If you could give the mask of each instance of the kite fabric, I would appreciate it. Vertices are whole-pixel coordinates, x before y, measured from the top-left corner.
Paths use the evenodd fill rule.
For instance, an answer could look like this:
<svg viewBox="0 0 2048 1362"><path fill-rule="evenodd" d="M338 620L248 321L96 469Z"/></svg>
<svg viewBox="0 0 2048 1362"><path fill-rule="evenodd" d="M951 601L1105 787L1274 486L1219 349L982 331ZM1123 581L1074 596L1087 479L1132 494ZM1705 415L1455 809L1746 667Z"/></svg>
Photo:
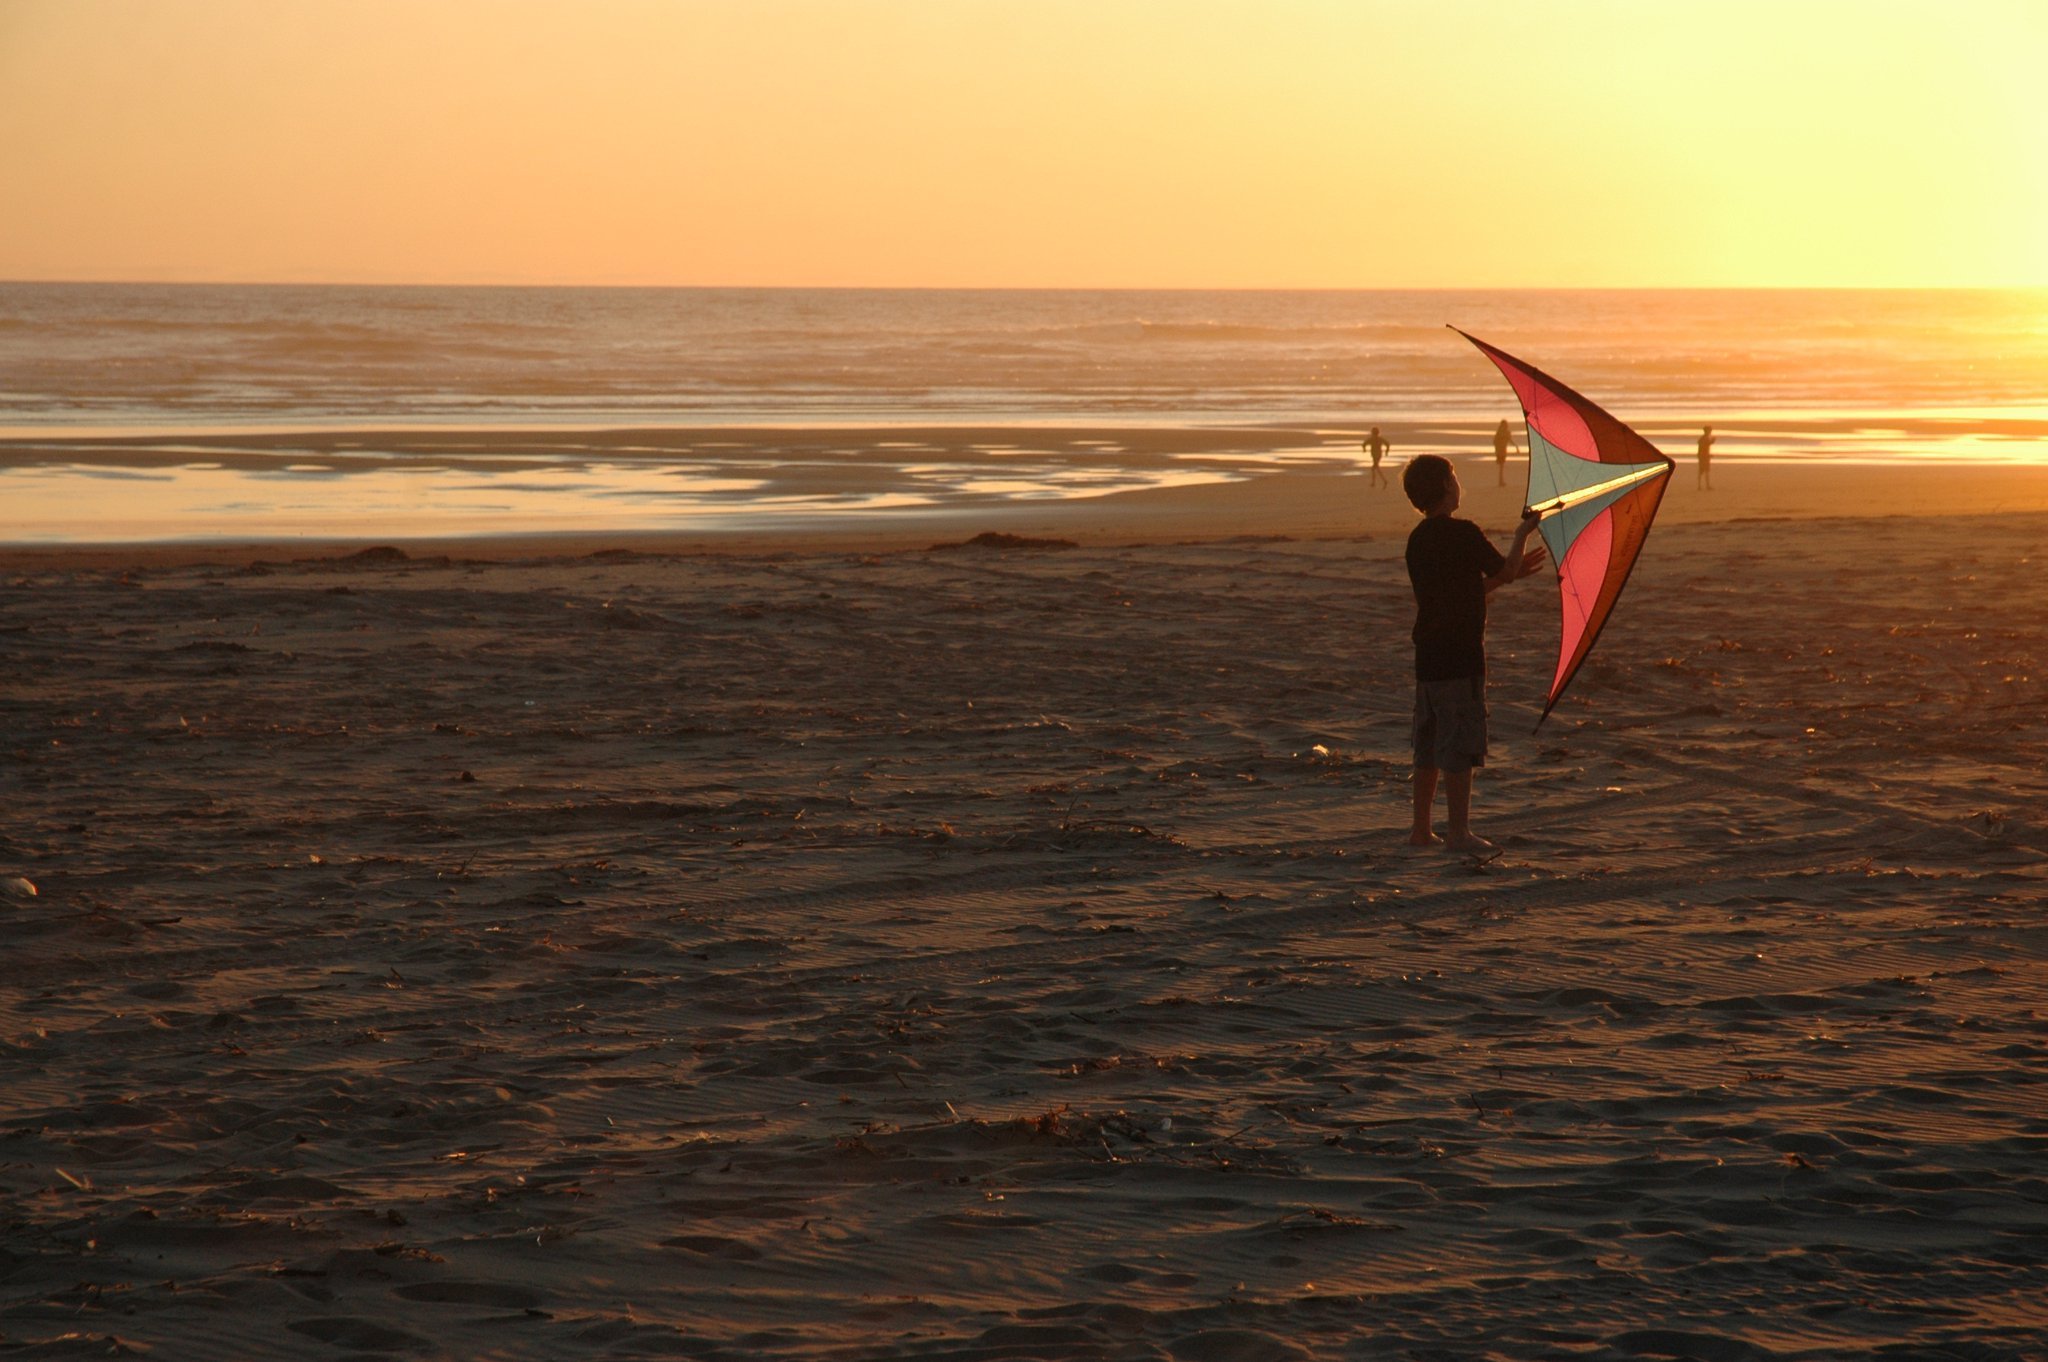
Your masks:
<svg viewBox="0 0 2048 1362"><path fill-rule="evenodd" d="M1582 395L1533 367L1462 331L1458 331L1498 367L1519 398L1527 422L1529 465L1527 507L1543 516L1538 528L1550 552L1559 580L1562 621L1559 654L1538 727L1547 718L1600 634L1636 561L1675 465L1636 432Z"/></svg>

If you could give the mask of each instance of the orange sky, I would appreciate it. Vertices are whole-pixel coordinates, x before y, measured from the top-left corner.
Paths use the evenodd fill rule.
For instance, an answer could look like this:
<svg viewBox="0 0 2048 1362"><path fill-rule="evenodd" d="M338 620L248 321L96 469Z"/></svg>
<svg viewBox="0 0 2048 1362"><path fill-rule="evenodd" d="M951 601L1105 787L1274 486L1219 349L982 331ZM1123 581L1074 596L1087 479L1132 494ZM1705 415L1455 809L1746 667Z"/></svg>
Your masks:
<svg viewBox="0 0 2048 1362"><path fill-rule="evenodd" d="M2048 285L2048 5L2032 0L690 0L0 0L0 278L676 284L1188 287Z"/></svg>

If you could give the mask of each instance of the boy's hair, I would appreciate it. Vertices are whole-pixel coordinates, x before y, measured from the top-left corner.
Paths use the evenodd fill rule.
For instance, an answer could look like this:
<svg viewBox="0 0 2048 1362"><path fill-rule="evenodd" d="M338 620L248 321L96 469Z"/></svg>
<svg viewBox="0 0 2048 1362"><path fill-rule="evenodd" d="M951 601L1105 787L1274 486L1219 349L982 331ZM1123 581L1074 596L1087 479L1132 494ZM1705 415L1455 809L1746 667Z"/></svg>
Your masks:
<svg viewBox="0 0 2048 1362"><path fill-rule="evenodd" d="M1448 460L1440 456L1424 454L1414 457L1404 468L1402 481L1405 494L1418 511L1427 513L1441 501L1448 491L1453 470Z"/></svg>

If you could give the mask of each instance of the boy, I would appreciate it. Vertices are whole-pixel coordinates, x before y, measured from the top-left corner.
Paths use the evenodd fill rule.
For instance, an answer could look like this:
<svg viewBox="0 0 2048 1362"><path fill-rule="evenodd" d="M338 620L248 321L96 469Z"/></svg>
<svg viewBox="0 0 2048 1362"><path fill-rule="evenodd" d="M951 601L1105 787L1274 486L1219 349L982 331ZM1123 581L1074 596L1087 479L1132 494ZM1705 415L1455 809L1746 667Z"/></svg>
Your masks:
<svg viewBox="0 0 2048 1362"><path fill-rule="evenodd" d="M1410 535L1405 558L1418 608L1414 632L1417 686L1412 735L1414 750L1414 818L1409 843L1415 846L1447 845L1454 850L1486 854L1497 849L1469 829L1469 804L1473 767L1484 764L1487 741L1484 640L1486 596L1499 587L1540 570L1547 557L1545 546L1525 547L1540 518L1531 514L1518 526L1509 555L1504 559L1474 522L1453 516L1461 501L1461 486L1447 459L1422 454L1404 468L1403 491L1425 518ZM1431 828L1431 812L1440 770L1443 774L1448 817L1446 838L1439 838Z"/></svg>

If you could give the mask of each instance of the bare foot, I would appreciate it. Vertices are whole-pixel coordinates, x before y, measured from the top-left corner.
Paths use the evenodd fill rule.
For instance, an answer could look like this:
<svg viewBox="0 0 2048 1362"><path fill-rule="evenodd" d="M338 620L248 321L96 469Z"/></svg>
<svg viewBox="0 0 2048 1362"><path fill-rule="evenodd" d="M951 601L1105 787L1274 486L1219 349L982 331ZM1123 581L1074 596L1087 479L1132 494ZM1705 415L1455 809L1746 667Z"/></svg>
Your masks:
<svg viewBox="0 0 2048 1362"><path fill-rule="evenodd" d="M1438 847L1443 845L1443 838L1427 830L1413 831L1407 841L1408 846L1421 848Z"/></svg>
<svg viewBox="0 0 2048 1362"><path fill-rule="evenodd" d="M1493 843L1468 831L1463 834L1452 837L1447 844L1449 849L1463 853L1487 856L1499 854L1499 848Z"/></svg>

